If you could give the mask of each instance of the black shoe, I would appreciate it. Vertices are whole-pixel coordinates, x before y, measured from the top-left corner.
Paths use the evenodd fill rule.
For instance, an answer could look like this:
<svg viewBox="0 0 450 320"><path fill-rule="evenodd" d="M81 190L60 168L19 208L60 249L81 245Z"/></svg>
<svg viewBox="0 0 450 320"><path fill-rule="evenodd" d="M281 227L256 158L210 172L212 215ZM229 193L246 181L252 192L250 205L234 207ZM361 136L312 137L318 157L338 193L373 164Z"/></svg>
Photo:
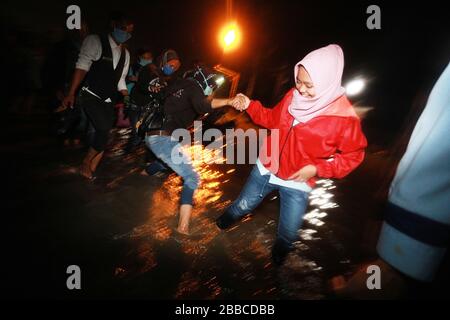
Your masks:
<svg viewBox="0 0 450 320"><path fill-rule="evenodd" d="M276 266L282 266L284 263L288 255L291 250L285 243L280 240L277 239L272 250L272 260Z"/></svg>
<svg viewBox="0 0 450 320"><path fill-rule="evenodd" d="M232 215L232 214L227 211L226 212L216 219L216 223L217 227L223 230L230 228L230 227L236 223L238 219L235 219Z"/></svg>
<svg viewBox="0 0 450 320"><path fill-rule="evenodd" d="M170 173L169 169L162 163L160 161L156 160L148 165L149 166L146 166L145 170L149 176L163 177Z"/></svg>

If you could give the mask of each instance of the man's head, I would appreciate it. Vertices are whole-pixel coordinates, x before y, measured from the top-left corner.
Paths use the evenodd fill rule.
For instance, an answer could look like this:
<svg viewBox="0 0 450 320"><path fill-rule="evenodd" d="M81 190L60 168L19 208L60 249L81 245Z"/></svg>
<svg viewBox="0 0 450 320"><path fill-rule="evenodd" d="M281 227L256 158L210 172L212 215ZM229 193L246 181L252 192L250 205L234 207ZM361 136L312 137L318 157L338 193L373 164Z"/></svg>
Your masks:
<svg viewBox="0 0 450 320"><path fill-rule="evenodd" d="M179 69L181 65L181 62L176 51L170 49L165 51L164 51L162 56L160 65L161 69L164 74L164 75L169 76L171 75Z"/></svg>
<svg viewBox="0 0 450 320"><path fill-rule="evenodd" d="M149 64L153 62L153 56L152 51L148 48L142 48L138 50L138 61L140 65L144 66Z"/></svg>
<svg viewBox="0 0 450 320"><path fill-rule="evenodd" d="M120 44L124 43L131 38L131 35L134 29L134 24L132 20L122 14L114 14L111 20L111 26L112 30L111 34L116 42Z"/></svg>

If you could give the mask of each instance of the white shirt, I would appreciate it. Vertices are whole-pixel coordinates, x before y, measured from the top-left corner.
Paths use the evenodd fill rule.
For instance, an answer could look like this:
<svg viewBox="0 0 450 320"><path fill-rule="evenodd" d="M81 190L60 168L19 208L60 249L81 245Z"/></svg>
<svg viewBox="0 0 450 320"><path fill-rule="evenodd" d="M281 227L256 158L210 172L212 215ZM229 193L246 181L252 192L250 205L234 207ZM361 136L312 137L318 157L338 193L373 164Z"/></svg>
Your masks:
<svg viewBox="0 0 450 320"><path fill-rule="evenodd" d="M82 70L89 71L93 62L99 60L102 54L102 47L100 37L97 35L90 35L85 38L82 44L76 65L76 68ZM129 51L125 48L125 61L123 71L120 79L117 86L118 91L127 90L125 79L127 75L129 67L130 59ZM111 47L113 58L113 65L114 69L116 68L121 56L121 46L116 44L111 35L108 35L109 42Z"/></svg>
<svg viewBox="0 0 450 320"><path fill-rule="evenodd" d="M292 180L285 180L280 178L273 174L266 168L264 166L259 159L256 162L258 168L261 175L265 175L270 174L269 183L282 186L299 190L306 192L311 192L312 188L305 182L299 182ZM294 126L300 123L298 121L294 119L293 126Z"/></svg>

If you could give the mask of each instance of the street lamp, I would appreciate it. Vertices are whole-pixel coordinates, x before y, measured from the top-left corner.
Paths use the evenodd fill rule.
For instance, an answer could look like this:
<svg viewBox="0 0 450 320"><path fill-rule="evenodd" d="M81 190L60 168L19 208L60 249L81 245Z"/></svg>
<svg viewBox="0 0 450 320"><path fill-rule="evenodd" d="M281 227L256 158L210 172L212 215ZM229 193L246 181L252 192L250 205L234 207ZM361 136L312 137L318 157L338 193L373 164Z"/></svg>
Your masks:
<svg viewBox="0 0 450 320"><path fill-rule="evenodd" d="M241 39L241 33L239 28L236 22L230 22L222 28L219 34L219 42L220 44L223 48L226 53L234 50L239 47Z"/></svg>

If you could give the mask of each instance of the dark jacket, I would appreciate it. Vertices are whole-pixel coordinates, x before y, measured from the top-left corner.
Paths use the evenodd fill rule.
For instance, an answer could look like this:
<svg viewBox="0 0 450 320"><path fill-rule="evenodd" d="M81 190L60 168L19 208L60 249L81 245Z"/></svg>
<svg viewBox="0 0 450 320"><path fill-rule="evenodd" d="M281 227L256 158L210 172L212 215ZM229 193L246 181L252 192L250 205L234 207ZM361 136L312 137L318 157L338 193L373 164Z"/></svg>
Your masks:
<svg viewBox="0 0 450 320"><path fill-rule="evenodd" d="M114 101L117 94L117 85L121 78L125 66L126 50L122 48L122 53L115 70L113 64L113 55L109 39L107 35L104 35L100 37L102 49L101 56L99 60L93 62L91 67L86 77L86 82L90 90L91 90L102 98L103 101L109 98Z"/></svg>
<svg viewBox="0 0 450 320"><path fill-rule="evenodd" d="M199 116L212 111L211 103L203 93L203 91L195 81L190 79L175 78L165 91L164 111L166 116L166 121L163 127L163 129L171 132L176 129L183 128L188 128Z"/></svg>
<svg viewBox="0 0 450 320"><path fill-rule="evenodd" d="M144 106L149 103L156 94L149 91L149 86L157 86L166 87L167 83L158 71L156 66L153 64L149 64L141 69L138 76L138 80L132 90L131 94L131 98L132 102L138 106ZM159 95L163 94L162 90Z"/></svg>

